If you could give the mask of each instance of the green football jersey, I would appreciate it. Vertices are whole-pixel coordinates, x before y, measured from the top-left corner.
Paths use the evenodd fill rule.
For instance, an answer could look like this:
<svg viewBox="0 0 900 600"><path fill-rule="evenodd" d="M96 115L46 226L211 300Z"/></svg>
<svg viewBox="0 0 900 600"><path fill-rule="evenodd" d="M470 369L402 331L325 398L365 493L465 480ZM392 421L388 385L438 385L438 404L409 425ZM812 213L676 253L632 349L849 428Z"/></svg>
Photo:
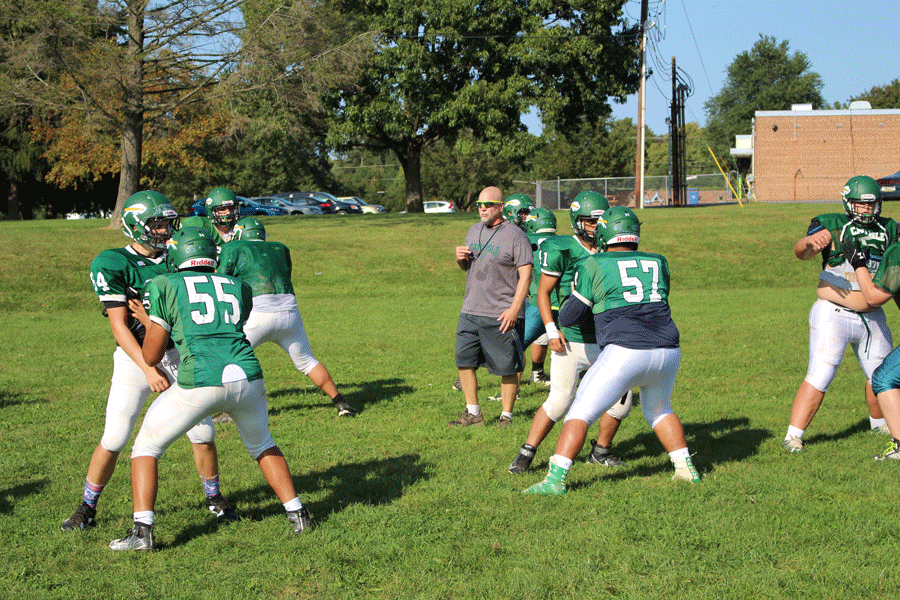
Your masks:
<svg viewBox="0 0 900 600"><path fill-rule="evenodd" d="M552 310L558 311L562 305L571 293L571 284L574 279L579 264L585 259L596 253L589 250L573 235L558 235L541 245L539 259L541 272L560 279L550 294ZM563 335L570 341L585 343L596 343L596 338L593 321L587 321L579 325L574 326L562 327Z"/></svg>
<svg viewBox="0 0 900 600"><path fill-rule="evenodd" d="M582 261L576 273L575 286L572 296L590 308L593 314L598 344L602 347L612 344L635 349L670 348L678 347L680 335L672 319L668 299L670 281L668 263L662 255L636 251L614 251L596 254Z"/></svg>
<svg viewBox="0 0 900 600"><path fill-rule="evenodd" d="M294 294L291 278L292 264L288 248L280 242L269 241L235 240L221 247L217 272L233 276L246 282L251 286L254 297L269 294Z"/></svg>
<svg viewBox="0 0 900 600"><path fill-rule="evenodd" d="M871 274L875 272L888 246L897 240L898 232L897 223L891 218L877 217L872 225L864 226L853 222L844 213L831 213L817 216L811 222L807 232L807 236L826 228L831 234L834 247L827 247L822 252L822 271L820 279L838 288L858 291L859 287L855 272L842 255L842 246L845 241L852 243L867 251L870 257L867 266Z"/></svg>
<svg viewBox="0 0 900 600"><path fill-rule="evenodd" d="M532 272L532 279L529 288L529 293L530 302L533 306L537 306L537 292L539 287L541 274L540 265L540 246L547 240L555 237L555 234L549 233L526 233L526 237L530 240L534 260Z"/></svg>
<svg viewBox="0 0 900 600"><path fill-rule="evenodd" d="M165 253L154 259L140 255L130 246L106 250L96 257L90 267L90 279L95 292L106 308L126 306L128 299L141 299L146 284L155 277L166 272ZM127 319L128 327L139 342L143 340L145 330L142 324L129 314Z"/></svg>
<svg viewBox="0 0 900 600"><path fill-rule="evenodd" d="M574 293L586 303L592 305L592 312L596 314L613 309L641 304L660 303L668 303L670 279L668 264L665 258L661 255L637 251L615 251L595 254L590 260L583 261L578 272L576 272Z"/></svg>
<svg viewBox="0 0 900 600"><path fill-rule="evenodd" d="M166 327L181 356L177 382L183 388L218 386L223 385L223 373L228 365L238 365L251 381L262 377L261 367L243 332L243 327L252 308L252 291L249 285L238 279L220 274L191 271L182 271L177 273L159 276L150 281L145 292L144 303L152 321Z"/></svg>
<svg viewBox="0 0 900 600"><path fill-rule="evenodd" d="M180 221L180 228L189 227L199 227L209 234L215 243L220 249L227 243L213 224L208 217L201 216L191 216Z"/></svg>
<svg viewBox="0 0 900 600"><path fill-rule="evenodd" d="M900 290L900 243L895 242L889 246L882 259L876 272L873 276L873 282L881 288L896 296Z"/></svg>

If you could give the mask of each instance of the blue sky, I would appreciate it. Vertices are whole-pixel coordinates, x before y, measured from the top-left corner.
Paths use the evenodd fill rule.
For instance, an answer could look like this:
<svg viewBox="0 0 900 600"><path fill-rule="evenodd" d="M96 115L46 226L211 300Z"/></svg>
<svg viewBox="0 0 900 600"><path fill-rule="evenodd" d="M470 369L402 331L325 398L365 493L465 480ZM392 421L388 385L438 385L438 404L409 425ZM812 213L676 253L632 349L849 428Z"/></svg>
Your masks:
<svg viewBox="0 0 900 600"><path fill-rule="evenodd" d="M900 78L900 0L649 0L653 43L648 45L648 65L655 72L647 80L645 123L657 134L666 134L671 96L671 62L674 55L678 67L686 73L693 85L693 93L686 101L685 120L705 125L704 103L721 90L725 81L727 68L739 53L750 50L761 34L788 41L790 52L802 52L808 56L811 70L821 76L824 84L822 95L826 102L847 101L853 96ZM624 105L612 104L615 118L637 118L637 94ZM629 0L624 10L631 20L638 21L640 16L640 0ZM525 121L534 132L540 131L537 117Z"/></svg>

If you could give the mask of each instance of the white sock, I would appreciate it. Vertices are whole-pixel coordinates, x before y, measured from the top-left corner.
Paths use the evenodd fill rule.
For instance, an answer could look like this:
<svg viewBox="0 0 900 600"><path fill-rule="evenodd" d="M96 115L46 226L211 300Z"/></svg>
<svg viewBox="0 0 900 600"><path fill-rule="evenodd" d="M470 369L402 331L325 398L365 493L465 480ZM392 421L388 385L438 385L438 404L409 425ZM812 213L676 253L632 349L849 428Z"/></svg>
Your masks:
<svg viewBox="0 0 900 600"><path fill-rule="evenodd" d="M303 506L301 502L298 497L296 497L286 503L283 503L284 509L285 507L286 512L294 512L300 510Z"/></svg>
<svg viewBox="0 0 900 600"><path fill-rule="evenodd" d="M882 426L886 426L886 419L884 418L877 419L870 416L869 418L871 427L872 429L876 429Z"/></svg>
<svg viewBox="0 0 900 600"><path fill-rule="evenodd" d="M550 457L549 462L558 466L568 471L573 465L573 460L560 455L555 454Z"/></svg>
<svg viewBox="0 0 900 600"><path fill-rule="evenodd" d="M152 526L154 523L154 511L135 511L133 515L134 522L137 522Z"/></svg>
<svg viewBox="0 0 900 600"><path fill-rule="evenodd" d="M466 406L467 410L468 413L474 415L472 416L477 416L481 414L481 410L480 405L471 405L467 404Z"/></svg>
<svg viewBox="0 0 900 600"><path fill-rule="evenodd" d="M503 411L502 413L501 411L501 416L503 416L507 417L511 420L512 420L513 414L510 412Z"/></svg>
<svg viewBox="0 0 900 600"><path fill-rule="evenodd" d="M684 447L685 448L678 449L672 452L669 452L670 459L674 462L680 458L688 458L690 455L688 448Z"/></svg>
<svg viewBox="0 0 900 600"><path fill-rule="evenodd" d="M785 435L785 440L787 440L791 437L795 437L801 439L804 434L805 430L794 427L789 425L786 436Z"/></svg>

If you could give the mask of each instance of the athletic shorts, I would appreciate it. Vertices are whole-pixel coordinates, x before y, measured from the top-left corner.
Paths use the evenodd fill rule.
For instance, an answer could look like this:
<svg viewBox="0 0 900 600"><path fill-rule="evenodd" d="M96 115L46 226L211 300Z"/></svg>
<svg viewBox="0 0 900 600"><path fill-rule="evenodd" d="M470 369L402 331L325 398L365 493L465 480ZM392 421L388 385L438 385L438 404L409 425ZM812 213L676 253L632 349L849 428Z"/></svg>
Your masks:
<svg viewBox="0 0 900 600"><path fill-rule="evenodd" d="M455 357L457 369L476 369L485 366L490 374L503 377L517 374L523 371L524 335L524 319L517 319L515 327L504 333L500 333L500 323L496 317L477 316L463 313L460 317L456 334L456 344Z"/></svg>

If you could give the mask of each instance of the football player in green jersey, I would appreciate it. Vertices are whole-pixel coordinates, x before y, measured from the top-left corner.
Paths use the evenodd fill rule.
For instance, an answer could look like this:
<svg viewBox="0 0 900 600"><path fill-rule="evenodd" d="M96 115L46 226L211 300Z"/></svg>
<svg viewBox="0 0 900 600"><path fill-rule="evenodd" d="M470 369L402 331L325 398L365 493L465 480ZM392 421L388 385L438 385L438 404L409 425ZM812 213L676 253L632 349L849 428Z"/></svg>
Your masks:
<svg viewBox="0 0 900 600"><path fill-rule="evenodd" d="M221 248L218 271L241 279L251 286L253 294L253 308L244 330L250 345L254 349L263 343L271 341L279 345L290 357L297 369L306 375L329 397L336 408L340 417L356 416L356 411L339 392L327 368L316 359L312 352L298 307L291 280L292 263L288 248L279 242L267 241L264 225L256 219L248 217L237 222L234 232L234 240Z"/></svg>
<svg viewBox="0 0 900 600"><path fill-rule="evenodd" d="M232 416L247 450L258 463L267 481L282 503L294 533L302 533L314 527L310 515L297 496L287 462L269 432L265 390L260 365L242 330L252 306L252 290L248 284L230 276L215 273L217 246L209 235L199 228L186 227L172 235L168 251L169 275L158 275L147 284L143 302L151 320L141 352L147 364L155 365L162 359L171 340L180 351L182 360L176 382L158 397L149 408L133 445L131 466L135 524L128 535L109 544L112 550L148 550L154 548L154 511L158 486L158 461L170 444L199 421L216 412L226 412Z"/></svg>
<svg viewBox="0 0 900 600"><path fill-rule="evenodd" d="M870 257L868 253L860 248L849 243L845 244L843 254L856 273L861 291L869 305L874 308L880 307L893 298L898 303L900 296L900 242L894 242L886 250L874 275L870 273L868 266ZM876 368L871 379L872 387L884 416L892 440L885 451L875 456L875 460L900 460L900 346L890 352L881 365Z"/></svg>
<svg viewBox="0 0 900 600"><path fill-rule="evenodd" d="M566 415L564 425L546 479L524 491L529 494L558 495L566 493L565 479L586 438L589 426L614 405L632 387L639 386L643 416L663 445L675 467L674 479L696 482L700 477L692 462L681 422L672 410L670 400L680 362L679 332L672 318L668 302L669 272L666 259L661 255L638 251L640 224L634 212L624 207L612 207L599 219L598 236L605 251L585 259L577 269L573 293L560 310L559 321L564 327L593 317L600 353L580 383L574 402Z"/></svg>
<svg viewBox="0 0 900 600"><path fill-rule="evenodd" d="M141 349L146 326L130 312L128 302L140 297L147 281L166 271L164 250L171 235L177 214L166 197L156 191L142 191L131 196L124 205L122 220L124 233L133 241L126 247L106 250L96 257L90 268L91 282L108 318L117 347L113 355L114 367L106 409L104 432L90 460L81 503L72 516L63 522L62 530L82 529L95 525L96 507L102 491L113 475L118 455L126 445L145 402L151 392L163 392L175 381L179 360L178 351L173 347L165 352L158 364L151 366L143 360ZM194 458L206 495L206 505L216 516L231 520L238 515L219 492L219 472L215 441L215 430L211 420L207 419L186 433L193 445Z"/></svg>
<svg viewBox="0 0 900 600"><path fill-rule="evenodd" d="M502 212L504 219L514 224L524 231L524 226L525 218L535 207L535 203L528 195L521 193L513 193L504 200Z"/></svg>
<svg viewBox="0 0 900 600"><path fill-rule="evenodd" d="M547 240L556 235L556 217L552 211L542 208L533 208L524 218L523 229L532 246L534 262L526 309L524 348L531 347L532 377L532 382L550 386L550 376L544 370L544 366L547 350L548 339L541 320L537 302L537 294L541 273L538 259L540 246Z"/></svg>
<svg viewBox="0 0 900 600"><path fill-rule="evenodd" d="M804 452L803 436L820 406L848 346L852 347L866 376L865 396L869 407L871 429L886 433L886 424L871 385L872 374L892 349L892 338L882 309L870 307L860 289L856 274L842 254L843 244L858 246L870 256L868 268L873 273L887 248L897 237L898 230L896 221L881 216L881 187L869 176L857 176L850 179L842 190L844 213L823 214L812 219L806 235L795 243L794 253L799 260L808 260L821 254L822 268L817 289L818 300L814 303L809 315L810 333L808 371L795 396L788 428L782 446L789 452Z"/></svg>
<svg viewBox="0 0 900 600"><path fill-rule="evenodd" d="M581 261L597 252L596 228L598 220L609 207L608 200L599 192L587 191L579 194L570 204L569 214L575 236L557 236L544 243L536 260L540 263L541 274L537 297L543 324L547 332L551 349L551 389L548 398L535 414L527 439L508 468L510 473L521 474L530 467L538 447L559 420L565 415L574 399L580 375L586 371L596 359L599 352L592 321L558 329L555 320L560 306L568 298L575 272ZM624 462L611 452L611 444L622 420L629 414L632 404L632 394L630 390L600 420L600 430L597 441L592 441L592 449L587 462L609 466L625 466Z"/></svg>
<svg viewBox="0 0 900 600"><path fill-rule="evenodd" d="M206 218L199 216L188 217L182 221L181 227L199 227L208 233L220 248L226 243L232 240L239 213L239 203L235 194L228 188L220 187L211 191L206 199L205 204L207 214Z"/></svg>

